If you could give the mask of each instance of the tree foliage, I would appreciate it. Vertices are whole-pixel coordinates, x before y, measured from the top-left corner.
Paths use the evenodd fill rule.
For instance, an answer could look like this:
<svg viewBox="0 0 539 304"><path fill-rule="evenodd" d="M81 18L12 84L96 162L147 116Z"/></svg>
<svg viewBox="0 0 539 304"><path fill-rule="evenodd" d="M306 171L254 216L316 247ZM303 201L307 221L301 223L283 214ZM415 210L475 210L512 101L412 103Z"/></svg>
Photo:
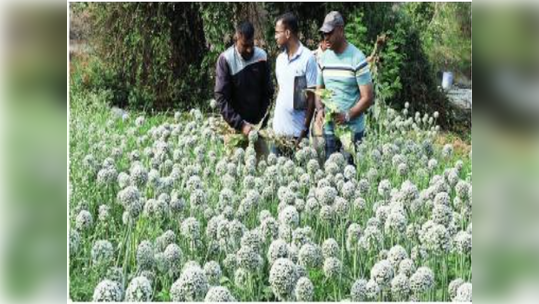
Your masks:
<svg viewBox="0 0 539 304"><path fill-rule="evenodd" d="M94 3L72 4L74 13L82 11L91 16L91 28L90 43L94 50L94 55L87 66L84 87L91 89L96 87L110 89L114 94L113 103L117 105L159 110L190 108L196 106L204 108L213 94L215 66L219 54L232 45L235 24L242 20L250 20L255 26L255 43L267 51L270 62L274 62L280 51L274 40L274 20L284 12L292 12L298 17L301 41L307 48L316 49L321 38L318 30L328 12L336 10L342 13L346 23L345 33L348 40L359 48L368 56L372 50L379 35L386 34L388 38L387 43L380 55L379 69L376 81L379 88L377 97L398 108L410 101L412 111L439 111L442 117L439 121L446 127L451 125L450 117L444 117L445 98L438 92L435 72L440 68L439 58L458 63L463 67L470 66L471 59L467 51L471 48L469 4L409 3L405 4L385 3L309 3L285 2L242 3Z"/></svg>

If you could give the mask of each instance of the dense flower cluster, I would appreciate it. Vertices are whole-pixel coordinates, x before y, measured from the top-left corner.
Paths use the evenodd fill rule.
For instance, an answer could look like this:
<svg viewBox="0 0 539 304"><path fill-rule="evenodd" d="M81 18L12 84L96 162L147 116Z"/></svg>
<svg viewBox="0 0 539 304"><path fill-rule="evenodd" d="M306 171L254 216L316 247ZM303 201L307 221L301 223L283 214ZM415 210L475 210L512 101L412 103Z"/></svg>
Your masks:
<svg viewBox="0 0 539 304"><path fill-rule="evenodd" d="M75 123L74 139L87 141L71 150L69 254L71 278L80 285L72 289L72 299L84 301L290 301L471 301L472 211L471 158L452 145L441 147L436 144L436 117L412 112L408 104L401 113L390 109L384 114L383 135L376 129L369 129L354 155L335 153L324 160L324 151L303 140L292 157L273 154L259 156L258 145L269 138L265 130L254 130L240 142L245 146L231 149L229 142L235 140L220 131L221 121L194 109L188 113L177 112L158 123L153 117L122 115L120 121L115 114L102 126L90 119ZM349 164L348 155L354 159L356 165Z"/></svg>

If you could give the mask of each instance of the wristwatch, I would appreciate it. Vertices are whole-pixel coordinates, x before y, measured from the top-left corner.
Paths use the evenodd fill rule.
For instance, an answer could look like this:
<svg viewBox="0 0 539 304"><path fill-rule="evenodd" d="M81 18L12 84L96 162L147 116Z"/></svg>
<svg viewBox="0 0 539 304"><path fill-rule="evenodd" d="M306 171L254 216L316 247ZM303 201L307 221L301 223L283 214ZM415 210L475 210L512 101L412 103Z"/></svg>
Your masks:
<svg viewBox="0 0 539 304"><path fill-rule="evenodd" d="M350 113L351 112L347 111L345 113L345 121L348 122L350 121Z"/></svg>

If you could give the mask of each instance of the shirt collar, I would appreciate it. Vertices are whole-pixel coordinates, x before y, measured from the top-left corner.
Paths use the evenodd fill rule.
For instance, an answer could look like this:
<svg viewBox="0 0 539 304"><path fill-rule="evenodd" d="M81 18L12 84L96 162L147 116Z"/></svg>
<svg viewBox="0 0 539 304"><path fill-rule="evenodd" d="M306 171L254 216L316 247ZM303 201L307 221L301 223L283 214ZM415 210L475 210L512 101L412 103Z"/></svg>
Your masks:
<svg viewBox="0 0 539 304"><path fill-rule="evenodd" d="M302 55L303 49L304 48L302 43L300 41L298 47L298 48L294 54L291 59L288 59L288 54L286 48L284 51L284 55L285 55L288 62L291 62L298 58Z"/></svg>
<svg viewBox="0 0 539 304"><path fill-rule="evenodd" d="M237 58L246 64L253 60L255 57L256 51L256 47L254 47L253 51L254 53L252 58L248 60L245 60L241 55L237 49L236 44L233 45L234 51L234 52Z"/></svg>

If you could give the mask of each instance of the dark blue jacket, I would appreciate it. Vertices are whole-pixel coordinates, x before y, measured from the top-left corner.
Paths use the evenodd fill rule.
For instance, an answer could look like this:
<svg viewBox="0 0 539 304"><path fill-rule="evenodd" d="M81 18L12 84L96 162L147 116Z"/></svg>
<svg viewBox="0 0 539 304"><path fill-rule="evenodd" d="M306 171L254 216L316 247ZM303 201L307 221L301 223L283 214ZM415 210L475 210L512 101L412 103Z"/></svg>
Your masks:
<svg viewBox="0 0 539 304"><path fill-rule="evenodd" d="M232 127L237 130L241 130L244 121L254 124L258 124L264 116L268 108L274 93L274 90L271 78L271 69L267 59L267 54L261 49L255 46L254 55L250 60L245 61L237 51L234 45L220 55L217 63L216 72L216 82L214 92L216 101L219 104L221 113L225 121Z"/></svg>

